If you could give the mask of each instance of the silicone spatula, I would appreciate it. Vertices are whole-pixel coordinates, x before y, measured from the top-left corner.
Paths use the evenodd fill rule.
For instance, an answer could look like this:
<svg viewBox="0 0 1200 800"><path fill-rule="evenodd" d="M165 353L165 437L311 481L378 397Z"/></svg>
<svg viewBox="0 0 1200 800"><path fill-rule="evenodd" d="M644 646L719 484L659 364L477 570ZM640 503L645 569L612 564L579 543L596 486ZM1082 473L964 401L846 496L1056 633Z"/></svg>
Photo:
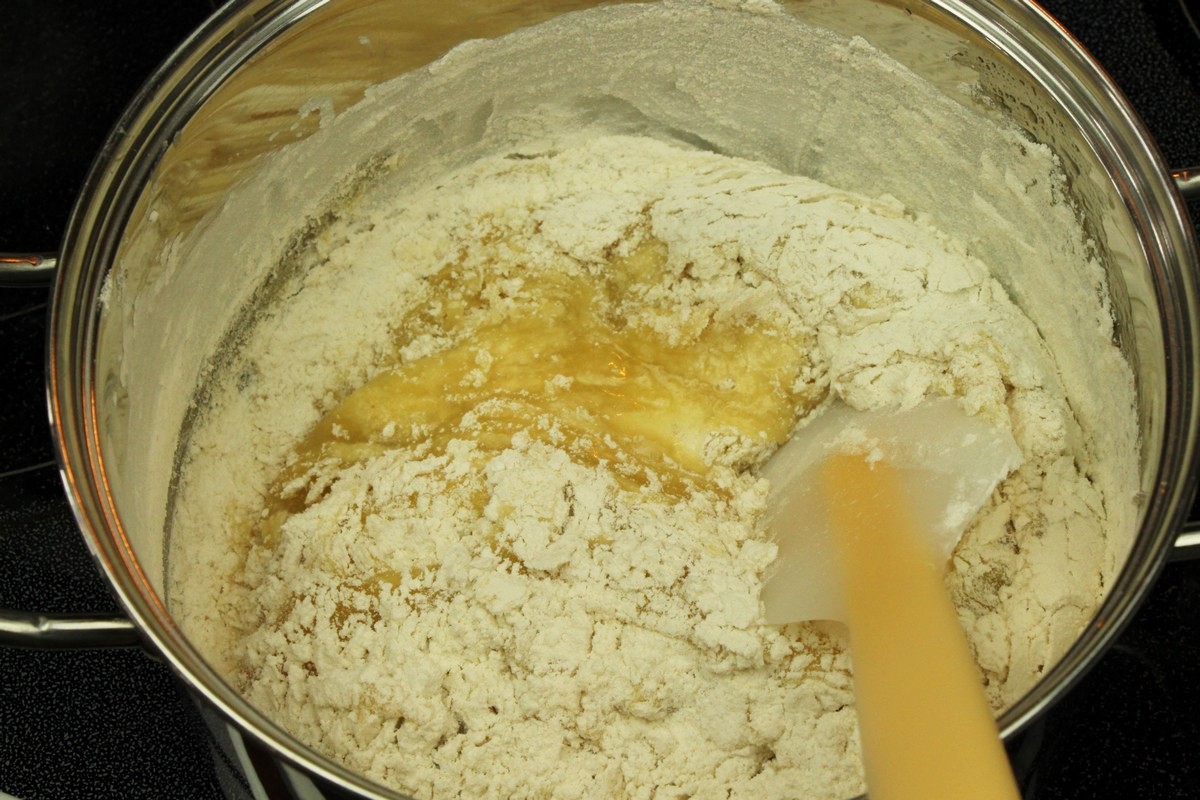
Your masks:
<svg viewBox="0 0 1200 800"><path fill-rule="evenodd" d="M953 400L937 400L904 412L862 412L840 407L814 430L803 429L774 456L767 473L772 482L769 524L781 548L780 565L763 594L769 618L779 622L818 619L844 620L849 630L855 692L868 790L873 800L1018 800L1019 794L965 638L942 580L946 561L963 528L999 480L1020 463L1020 452L1008 432L966 415ZM794 583L818 572L828 597Z"/></svg>

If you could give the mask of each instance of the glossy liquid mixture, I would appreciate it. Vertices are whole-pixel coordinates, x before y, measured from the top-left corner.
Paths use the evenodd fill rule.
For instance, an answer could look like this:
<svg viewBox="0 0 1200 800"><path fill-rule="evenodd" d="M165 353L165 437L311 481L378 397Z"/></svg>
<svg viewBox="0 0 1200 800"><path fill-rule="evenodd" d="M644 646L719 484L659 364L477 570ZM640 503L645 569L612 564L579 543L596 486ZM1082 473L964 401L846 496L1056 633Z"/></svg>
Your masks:
<svg viewBox="0 0 1200 800"><path fill-rule="evenodd" d="M325 416L296 448L294 461L273 485L255 539L271 547L283 522L321 498L320 474L332 466L337 470L395 448L414 449L422 455L441 453L452 439L468 439L490 453L506 449L519 431L567 450L579 463L606 465L624 488L640 488L677 499L697 487L721 492L709 479L714 439L733 436L771 449L786 439L800 417L821 399L799 379L809 359L797 337L751 315L713 320L681 332L645 323L646 318L669 319L674 311L667 301L647 299L667 276L667 246L648 238L597 273L521 269L519 259L484 270L448 266L427 281L428 299L397 326L397 350L425 338L450 343L444 348L386 370L352 392ZM519 246L509 242L504 251L519 254ZM634 311L641 324L629 324Z"/></svg>

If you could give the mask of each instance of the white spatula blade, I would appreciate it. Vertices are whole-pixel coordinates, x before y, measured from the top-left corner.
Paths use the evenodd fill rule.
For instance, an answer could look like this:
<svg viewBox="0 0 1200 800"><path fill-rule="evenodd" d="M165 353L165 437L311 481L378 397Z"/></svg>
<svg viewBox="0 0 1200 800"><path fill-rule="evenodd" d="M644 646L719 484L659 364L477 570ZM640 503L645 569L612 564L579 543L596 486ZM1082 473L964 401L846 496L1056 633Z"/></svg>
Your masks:
<svg viewBox="0 0 1200 800"><path fill-rule="evenodd" d="M838 573L816 474L825 457L834 452L869 453L871 458L884 459L901 473L919 529L928 532L930 551L943 562L949 559L964 529L1001 480L1022 462L1021 452L1008 430L966 414L953 399L927 400L909 410L859 411L837 402L795 433L768 462L763 473L771 482L767 527L780 552L766 580L762 596L767 624L784 624L795 621L844 619Z"/></svg>

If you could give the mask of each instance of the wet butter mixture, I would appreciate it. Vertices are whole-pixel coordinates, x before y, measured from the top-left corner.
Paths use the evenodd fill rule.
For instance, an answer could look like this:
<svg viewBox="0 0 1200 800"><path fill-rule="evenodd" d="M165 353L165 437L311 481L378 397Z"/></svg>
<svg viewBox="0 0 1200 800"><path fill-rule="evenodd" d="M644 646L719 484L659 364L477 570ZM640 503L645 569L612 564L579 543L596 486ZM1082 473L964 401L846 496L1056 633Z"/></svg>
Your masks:
<svg viewBox="0 0 1200 800"><path fill-rule="evenodd" d="M562 448L582 464L605 464L625 487L647 486L677 498L705 479L711 463L704 453L714 433L734 436L766 446L778 445L821 397L797 379L808 362L806 338L744 313L718 322L696 317L690 330L673 329L674 309L645 298L654 291L670 297L665 244L646 237L629 253L583 270L558 270L526 264L518 242L503 242L496 261L476 266L448 265L426 281L429 299L406 316L395 333L402 345L421 339L449 343L447 348L388 369L355 390L328 413L297 448L298 457L272 492L269 528L312 501L306 478L314 475L314 465L357 463L391 448L419 447L425 452L444 452L450 439L470 440L489 452L503 451L520 432ZM666 323L669 333L627 315L630 307Z"/></svg>

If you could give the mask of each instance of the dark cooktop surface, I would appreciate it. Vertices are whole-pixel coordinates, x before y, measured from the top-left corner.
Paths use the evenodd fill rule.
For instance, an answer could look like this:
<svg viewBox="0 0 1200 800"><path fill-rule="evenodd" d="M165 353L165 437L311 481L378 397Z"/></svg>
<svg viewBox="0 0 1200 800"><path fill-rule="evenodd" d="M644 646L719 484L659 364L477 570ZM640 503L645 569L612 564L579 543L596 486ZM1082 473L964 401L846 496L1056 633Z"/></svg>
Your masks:
<svg viewBox="0 0 1200 800"><path fill-rule="evenodd" d="M0 106L0 251L55 251L88 165L124 106L158 63L218 4L204 0L120 0L103 4L65 0L5 0L0 9ZM138 650L40 652L0 648L0 792L23 798L217 798L219 793L202 725L170 669ZM1200 796L1200 561L1170 564L1134 622L1088 676L1018 743L1027 800L1111 798L1161 800ZM115 608L77 532L54 468L44 402L43 371L46 290L0 289L0 560L0 606L53 611ZM1200 165L1200 41L1188 25L1185 8L1200 19L1194 0L1048 0L1043 5L1090 49L1134 103L1172 166Z"/></svg>

